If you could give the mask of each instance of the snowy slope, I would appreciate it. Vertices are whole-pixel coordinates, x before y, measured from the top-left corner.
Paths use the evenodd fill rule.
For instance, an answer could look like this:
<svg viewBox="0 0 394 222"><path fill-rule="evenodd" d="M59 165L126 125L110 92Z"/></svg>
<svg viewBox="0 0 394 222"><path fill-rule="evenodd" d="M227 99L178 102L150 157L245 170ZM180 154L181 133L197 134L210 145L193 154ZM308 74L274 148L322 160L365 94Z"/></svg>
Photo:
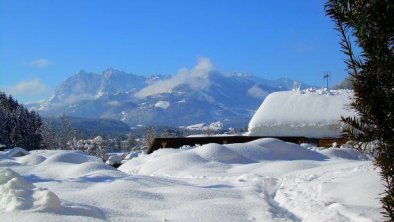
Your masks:
<svg viewBox="0 0 394 222"><path fill-rule="evenodd" d="M68 78L58 86L50 99L44 102L33 104L28 104L29 108L36 109L42 116L57 116L63 113L69 116L78 117L101 118L108 118L120 120L132 126L140 125L149 126L183 126L221 121L228 127L243 127L247 124L255 110L267 94L276 91L293 89L293 80L287 79L268 80L244 73L227 74L216 71L208 60L202 60L192 69L182 69L174 75L160 76L143 76L112 69L104 70L101 74L89 73L82 71ZM309 87L306 83L302 87Z"/></svg>
<svg viewBox="0 0 394 222"><path fill-rule="evenodd" d="M313 91L306 90L302 91L292 91L276 92L268 95L254 115L249 124L249 135L260 136L294 136L317 137L337 137L341 136L341 116L354 116L355 112L348 107L354 92L346 90L339 90L328 92L321 90Z"/></svg>
<svg viewBox="0 0 394 222"><path fill-rule="evenodd" d="M98 159L80 152L60 151L32 151L24 157L11 157L9 153L0 152L0 217L2 221L159 221L353 221L380 221L380 206L377 197L383 190L378 174L369 158L353 150L347 149L333 149L318 151L294 144L287 143L274 139L262 139L250 143L229 145L209 144L198 147L185 147L181 149L162 149L150 155L141 155L123 164L119 171L104 164Z"/></svg>

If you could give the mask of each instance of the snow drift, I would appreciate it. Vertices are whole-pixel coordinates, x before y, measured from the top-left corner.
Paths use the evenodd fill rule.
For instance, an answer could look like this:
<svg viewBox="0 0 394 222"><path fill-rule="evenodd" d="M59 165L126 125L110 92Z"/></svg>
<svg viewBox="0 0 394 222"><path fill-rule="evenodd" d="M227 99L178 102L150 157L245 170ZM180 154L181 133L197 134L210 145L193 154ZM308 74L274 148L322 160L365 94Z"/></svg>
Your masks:
<svg viewBox="0 0 394 222"><path fill-rule="evenodd" d="M4 155L10 157L15 157L24 156L30 153L28 152L30 151L28 151L24 149L19 147L16 147L5 151L2 155Z"/></svg>
<svg viewBox="0 0 394 222"><path fill-rule="evenodd" d="M27 155L25 156L20 158L18 162L22 164L29 165L36 165L41 163L45 161L46 159L45 157L34 153L35 154Z"/></svg>
<svg viewBox="0 0 394 222"><path fill-rule="evenodd" d="M69 152L71 151L65 152L63 151L50 157L44 161L45 163L52 162L57 162L70 163L79 164L90 161L101 161L97 157L89 156L80 152L75 151L73 152Z"/></svg>
<svg viewBox="0 0 394 222"><path fill-rule="evenodd" d="M18 157L8 156L0 151L0 213L1 221L179 221L268 221L379 221L381 208L377 198L384 188L379 182L379 175L369 158L354 150L333 148L323 150L308 144L299 145L285 142L275 139L261 139L253 142L227 145L209 144L202 146L186 146L181 149L161 149L149 155L143 154L135 155L120 167L122 172L105 164L100 160L81 152L53 150L44 150L30 151L26 156Z"/></svg>
<svg viewBox="0 0 394 222"><path fill-rule="evenodd" d="M215 168L220 171L231 167L231 164L249 164L256 163L260 161L287 160L316 160L318 161L327 159L328 157L316 152L311 151L296 144L284 142L280 140L271 138L265 138L242 144L235 144L223 145L211 143L183 151L171 149L161 149L154 152L153 154L141 156L125 163L119 167L119 170L126 172L136 172L151 175L184 175L185 171L197 173L198 168L211 169ZM180 168L184 171L179 171Z"/></svg>
<svg viewBox="0 0 394 222"><path fill-rule="evenodd" d="M7 168L0 170L0 208L6 209L4 211L23 210L29 209L38 210L42 210L57 209L61 207L61 203L59 198L52 192L46 189L42 188L38 188L31 183L27 181L22 177L18 174L10 169Z"/></svg>

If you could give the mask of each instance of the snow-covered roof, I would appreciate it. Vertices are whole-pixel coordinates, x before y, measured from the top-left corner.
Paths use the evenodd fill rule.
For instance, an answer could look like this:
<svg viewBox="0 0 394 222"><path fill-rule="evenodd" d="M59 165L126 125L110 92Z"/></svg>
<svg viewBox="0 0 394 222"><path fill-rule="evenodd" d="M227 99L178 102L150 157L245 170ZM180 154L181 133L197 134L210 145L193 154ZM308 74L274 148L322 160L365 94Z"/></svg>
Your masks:
<svg viewBox="0 0 394 222"><path fill-rule="evenodd" d="M354 92L350 90L331 90L329 93L324 90L308 90L301 91L290 91L276 92L268 95L252 118L249 124L249 135L254 136L303 136L313 138L341 137L341 116L353 116L357 114L348 107Z"/></svg>

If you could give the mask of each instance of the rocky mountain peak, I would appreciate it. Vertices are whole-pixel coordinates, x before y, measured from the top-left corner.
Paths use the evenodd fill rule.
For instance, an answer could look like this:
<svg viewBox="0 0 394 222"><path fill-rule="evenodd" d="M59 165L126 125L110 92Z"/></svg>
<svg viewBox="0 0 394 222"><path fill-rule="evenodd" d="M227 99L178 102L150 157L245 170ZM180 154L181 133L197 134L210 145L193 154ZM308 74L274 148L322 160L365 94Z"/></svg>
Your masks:
<svg viewBox="0 0 394 222"><path fill-rule="evenodd" d="M245 126L266 95L275 91L289 90L293 88L292 80L287 79L269 80L258 77L248 73L239 73L226 75L214 70L196 69L189 71L181 72L176 75L157 75L147 77L125 72L109 67L100 74L90 73L85 71L81 71L67 79L58 86L50 100L45 103L45 107L41 106L37 110L43 115L57 115L63 113L67 115L78 117L109 118L121 120L132 126L140 125L149 126L185 126L200 123L223 122L225 126L238 127ZM303 88L310 87L306 84L301 84Z"/></svg>

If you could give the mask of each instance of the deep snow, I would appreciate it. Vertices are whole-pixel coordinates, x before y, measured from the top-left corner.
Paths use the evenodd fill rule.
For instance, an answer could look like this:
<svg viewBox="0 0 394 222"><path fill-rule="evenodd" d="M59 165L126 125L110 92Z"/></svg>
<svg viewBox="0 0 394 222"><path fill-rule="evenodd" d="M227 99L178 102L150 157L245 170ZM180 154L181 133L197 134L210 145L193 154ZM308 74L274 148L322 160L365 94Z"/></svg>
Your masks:
<svg viewBox="0 0 394 222"><path fill-rule="evenodd" d="M248 127L249 135L254 136L302 136L312 138L340 137L342 132L341 116L356 116L355 110L350 109L350 103L353 96L353 91L349 90L332 90L328 92L323 89L318 90L308 89L309 90L275 92L267 96L252 118Z"/></svg>
<svg viewBox="0 0 394 222"><path fill-rule="evenodd" d="M22 157L13 157L5 152L0 152L0 221L169 221L377 221L381 219L379 202L377 198L383 190L378 173L371 162L370 158L351 149L337 148L322 150L307 144L301 146L274 139L261 139L250 143L226 145L211 144L195 147L184 147L180 149L161 149L150 155L140 155L128 161L117 170L105 164L100 160L80 152L39 150Z"/></svg>

